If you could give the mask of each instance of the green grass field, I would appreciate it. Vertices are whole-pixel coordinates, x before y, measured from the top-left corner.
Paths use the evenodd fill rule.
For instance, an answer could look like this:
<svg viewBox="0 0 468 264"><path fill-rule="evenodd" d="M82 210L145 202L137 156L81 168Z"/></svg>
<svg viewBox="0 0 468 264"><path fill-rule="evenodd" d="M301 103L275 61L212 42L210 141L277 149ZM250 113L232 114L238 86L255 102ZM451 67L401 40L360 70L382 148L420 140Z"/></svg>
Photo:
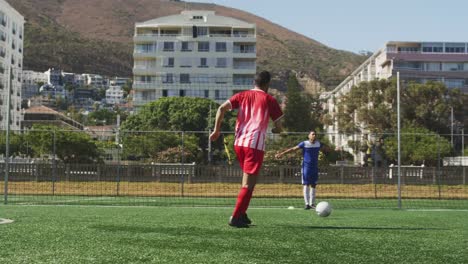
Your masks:
<svg viewBox="0 0 468 264"><path fill-rule="evenodd" d="M0 218L14 219L13 224L0 224L0 263L468 263L468 210L421 210L417 211L388 209L335 209L330 217L320 218L311 211L299 209L290 210L285 208L249 208L249 216L255 224L246 230L229 227L227 223L232 207L224 207L78 206L58 206L0 205Z"/></svg>

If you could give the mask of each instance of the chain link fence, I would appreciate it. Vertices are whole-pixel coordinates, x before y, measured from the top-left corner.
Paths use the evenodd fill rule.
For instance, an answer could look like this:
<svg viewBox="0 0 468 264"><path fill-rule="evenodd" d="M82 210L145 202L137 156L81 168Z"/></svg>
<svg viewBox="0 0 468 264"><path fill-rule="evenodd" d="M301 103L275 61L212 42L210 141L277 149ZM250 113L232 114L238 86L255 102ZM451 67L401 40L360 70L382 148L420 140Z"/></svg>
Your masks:
<svg viewBox="0 0 468 264"><path fill-rule="evenodd" d="M0 163L1 176L0 191L6 202L13 204L94 204L117 205L226 206L232 205L240 187L242 173L236 161L233 146L234 134L225 132L217 142L208 142L209 131L120 131L116 129L97 133L90 131L61 131L31 130L20 133L12 132L10 143L11 158ZM403 208L457 208L468 209L467 160L456 151L447 135L436 135L402 134L402 164L399 176L396 161L395 135L388 133L384 135L335 135L319 134L318 138L325 146L319 158L319 181L317 192L318 199L332 201L337 208L375 207L398 208L398 176L401 181L400 189ZM301 172L301 150L278 159L274 158L277 152L294 146L307 139L308 133L268 134L264 165L254 195L253 206L302 206ZM456 138L463 135L452 135Z"/></svg>

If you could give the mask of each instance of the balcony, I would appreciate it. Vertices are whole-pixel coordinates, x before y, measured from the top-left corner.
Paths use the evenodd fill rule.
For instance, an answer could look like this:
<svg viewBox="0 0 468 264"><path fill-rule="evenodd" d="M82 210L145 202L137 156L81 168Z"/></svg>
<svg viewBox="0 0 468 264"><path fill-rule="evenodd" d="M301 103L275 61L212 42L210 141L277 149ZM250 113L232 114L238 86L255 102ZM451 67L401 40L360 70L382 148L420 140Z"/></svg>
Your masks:
<svg viewBox="0 0 468 264"><path fill-rule="evenodd" d="M134 51L133 56L135 58L155 58L156 54L156 51L150 52Z"/></svg>
<svg viewBox="0 0 468 264"><path fill-rule="evenodd" d="M193 36L192 34L173 33L175 34L163 34L145 33L142 33L134 35L134 41L138 42L139 41L144 41L153 40L156 38L168 38L181 37L190 39L194 37ZM211 33L207 35L199 35L198 38L208 37L211 38L238 38L243 40L241 41L245 41L249 42L256 39L256 35L254 34L241 34L215 33Z"/></svg>

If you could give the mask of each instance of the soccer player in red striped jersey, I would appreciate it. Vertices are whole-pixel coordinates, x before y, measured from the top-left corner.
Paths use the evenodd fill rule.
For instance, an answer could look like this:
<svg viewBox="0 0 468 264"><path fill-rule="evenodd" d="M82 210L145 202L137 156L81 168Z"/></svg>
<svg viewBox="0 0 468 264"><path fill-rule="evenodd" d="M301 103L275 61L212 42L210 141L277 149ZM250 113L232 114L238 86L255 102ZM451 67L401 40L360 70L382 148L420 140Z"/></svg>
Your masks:
<svg viewBox="0 0 468 264"><path fill-rule="evenodd" d="M255 78L255 88L235 94L218 108L216 115L214 130L210 136L210 140L215 141L220 135L221 124L224 118L224 114L229 110L238 109L237 120L235 130L235 138L234 147L238 161L243 172L242 184L233 213L229 221L229 225L236 227L247 227L251 222L246 213L257 181L257 177L263 162L265 147L265 141L269 120L272 119L274 123L273 133L279 133L282 131L281 118L284 114L275 98L267 93L269 88L271 77L269 72L264 71L257 74Z"/></svg>

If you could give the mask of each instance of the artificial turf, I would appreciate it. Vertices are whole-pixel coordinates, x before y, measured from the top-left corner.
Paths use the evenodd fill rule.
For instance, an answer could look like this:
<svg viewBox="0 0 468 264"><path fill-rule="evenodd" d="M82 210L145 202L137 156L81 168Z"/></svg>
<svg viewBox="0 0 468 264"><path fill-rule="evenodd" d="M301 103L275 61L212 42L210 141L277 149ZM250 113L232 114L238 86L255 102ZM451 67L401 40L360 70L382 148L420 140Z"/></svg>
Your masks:
<svg viewBox="0 0 468 264"><path fill-rule="evenodd" d="M226 224L232 208L223 207L81 206L56 206L0 205L0 217L14 220L13 224L0 224L0 263L468 263L468 210L421 210L417 211L388 209L335 209L330 217L322 218L309 211L298 209L290 210L286 208L249 208L249 217L254 221L254 225L245 229L232 228Z"/></svg>

